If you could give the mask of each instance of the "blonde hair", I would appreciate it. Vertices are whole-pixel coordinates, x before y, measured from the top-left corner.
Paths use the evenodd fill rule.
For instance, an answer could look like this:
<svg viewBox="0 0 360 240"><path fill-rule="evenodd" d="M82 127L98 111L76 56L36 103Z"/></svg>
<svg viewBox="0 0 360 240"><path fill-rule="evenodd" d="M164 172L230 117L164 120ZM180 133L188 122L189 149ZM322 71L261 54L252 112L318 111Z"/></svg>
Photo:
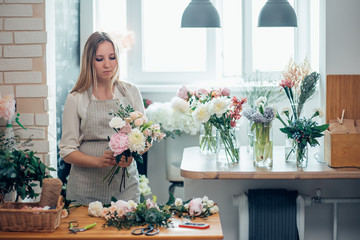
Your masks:
<svg viewBox="0 0 360 240"><path fill-rule="evenodd" d="M96 54L97 49L100 44L106 41L111 43L114 49L117 62L117 65L115 69L114 74L111 79L112 81L111 88L115 81L119 81L119 63L118 65L119 57L119 51L118 47L115 42L108 33L102 32L94 32L88 39L84 47L81 63L81 67L79 76L75 85L71 91L71 93L76 92L80 92L78 93L84 92L88 90L92 84L96 90L97 82L96 73L93 65Z"/></svg>

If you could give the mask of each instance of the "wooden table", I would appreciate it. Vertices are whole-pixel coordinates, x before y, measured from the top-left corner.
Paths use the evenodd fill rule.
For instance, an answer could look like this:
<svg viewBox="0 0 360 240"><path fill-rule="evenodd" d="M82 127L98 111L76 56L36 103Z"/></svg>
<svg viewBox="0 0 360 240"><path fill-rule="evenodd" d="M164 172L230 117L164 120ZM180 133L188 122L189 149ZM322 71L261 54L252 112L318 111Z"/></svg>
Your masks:
<svg viewBox="0 0 360 240"><path fill-rule="evenodd" d="M220 166L216 164L215 155L206 155L200 154L199 147L190 147L184 149L181 167L181 176L191 179L360 179L360 168L332 168L327 165L327 163L321 163L314 158L314 149L309 149L309 159L307 168L301 169L297 168L295 162L286 164L285 159L284 146L274 146L273 154L273 167L268 169L264 168L254 168L250 154L246 151L246 147L241 147L240 154L240 162L236 165Z"/></svg>
<svg viewBox="0 0 360 240"><path fill-rule="evenodd" d="M202 222L210 224L210 228L202 230L201 229L179 228L178 225L181 221L180 219L176 218L173 220L174 226L173 228L160 228L160 233L154 236L138 235L136 236L131 234L131 230L124 229L120 231L114 228L101 228L105 222L103 218L90 217L87 212L87 207L83 206L75 209L72 209L70 214L66 219L61 219L61 223L55 232L49 233L16 232L0 232L0 239L50 239L54 240L56 239L60 240L69 239L100 239L104 240L127 239L140 239L144 238L149 239L223 239L223 234L219 216L219 214L212 215L205 220L198 218L192 222ZM98 223L95 227L89 230L75 234L69 232L68 227L68 222L71 220L77 220L79 223L79 228L93 223Z"/></svg>

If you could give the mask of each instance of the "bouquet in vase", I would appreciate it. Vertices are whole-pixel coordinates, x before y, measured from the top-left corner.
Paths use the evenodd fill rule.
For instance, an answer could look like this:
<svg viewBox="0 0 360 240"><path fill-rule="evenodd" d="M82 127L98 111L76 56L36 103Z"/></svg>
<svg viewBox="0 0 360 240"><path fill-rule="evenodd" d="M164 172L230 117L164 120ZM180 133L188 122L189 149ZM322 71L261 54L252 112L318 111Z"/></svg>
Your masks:
<svg viewBox="0 0 360 240"><path fill-rule="evenodd" d="M295 121L299 119L303 109L305 103L312 97L315 92L317 83L320 77L320 74L316 72L311 72L311 68L306 58L305 61L300 65L298 65L291 60L289 64L283 74L284 79L280 82L280 86L284 91L289 101L290 105L290 109L286 108L282 109L282 113L286 116L288 123ZM288 161L291 159L296 158L295 153L297 144L293 139L287 137L285 147L285 160Z"/></svg>
<svg viewBox="0 0 360 240"><path fill-rule="evenodd" d="M286 134L288 138L294 139L296 146L296 159L298 167L306 167L307 163L307 143L312 147L319 145L319 142L315 139L324 136L322 132L326 130L329 126L329 124L324 124L319 126L313 119L314 118L321 115L321 110L315 110L315 112L310 119L303 118L299 118L292 121L288 119L287 125L277 113L276 117L281 121L281 123L285 126L279 130Z"/></svg>
<svg viewBox="0 0 360 240"><path fill-rule="evenodd" d="M132 107L128 106L125 109L120 103L118 112L110 113L113 117L109 123L109 125L116 133L109 138L109 147L114 153L118 165L124 156L127 161L130 156L136 161L142 163L142 158L141 154L145 151L145 149L150 147L153 141L161 141L166 135L160 131L160 127L159 125L147 120L141 112L135 111ZM125 175L128 175L127 168L115 165L104 178L104 182L106 179L109 186L115 176L122 168L122 177L120 187L120 192L123 184L125 189Z"/></svg>
<svg viewBox="0 0 360 240"><path fill-rule="evenodd" d="M243 114L247 119L251 121L251 130L254 131L254 142L253 146L254 150L253 155L253 162L255 166L260 167L271 167L273 159L273 145L271 132L272 122L275 116L275 107L268 105L266 97L260 97L255 104L255 108L249 108L244 110Z"/></svg>
<svg viewBox="0 0 360 240"><path fill-rule="evenodd" d="M217 131L221 141L225 146L225 151L228 162L238 162L239 158L239 148L234 140L234 133L230 130L236 127L238 121L241 117L242 106L246 102L246 98L240 99L234 96L232 99L230 96L230 91L228 88L218 89L212 89L208 90L203 88L198 89L194 91L189 91L184 85L178 92L178 96L189 101L193 118L198 122L204 125L205 133L208 137L204 138L206 140L200 140L200 148L216 148L215 139L212 133L213 126Z"/></svg>

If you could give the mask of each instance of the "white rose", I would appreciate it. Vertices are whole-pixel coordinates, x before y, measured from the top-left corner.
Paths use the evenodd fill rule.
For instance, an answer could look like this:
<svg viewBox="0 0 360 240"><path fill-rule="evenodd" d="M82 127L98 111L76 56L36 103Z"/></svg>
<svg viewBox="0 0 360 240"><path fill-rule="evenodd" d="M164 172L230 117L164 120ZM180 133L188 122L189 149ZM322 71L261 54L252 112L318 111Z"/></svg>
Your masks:
<svg viewBox="0 0 360 240"><path fill-rule="evenodd" d="M101 202L97 201L93 202L92 201L89 205L88 209L88 213L92 216L97 217L101 217L102 209L103 211L103 206Z"/></svg>
<svg viewBox="0 0 360 240"><path fill-rule="evenodd" d="M112 128L120 129L120 128L124 127L126 123L122 118L118 117L113 117L109 123L109 126Z"/></svg>
<svg viewBox="0 0 360 240"><path fill-rule="evenodd" d="M180 198L176 198L175 200L175 204L174 202L175 206L177 206L177 207L182 205L182 199Z"/></svg>

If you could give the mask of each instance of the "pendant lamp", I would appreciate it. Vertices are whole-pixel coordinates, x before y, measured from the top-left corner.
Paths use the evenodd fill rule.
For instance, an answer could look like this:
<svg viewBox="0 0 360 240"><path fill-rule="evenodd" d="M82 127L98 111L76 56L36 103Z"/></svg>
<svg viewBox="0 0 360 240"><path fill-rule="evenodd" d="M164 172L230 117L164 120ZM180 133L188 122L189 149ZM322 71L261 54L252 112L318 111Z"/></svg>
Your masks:
<svg viewBox="0 0 360 240"><path fill-rule="evenodd" d="M287 0L268 0L264 6L261 10L258 20L258 27L297 27L297 18L294 10Z"/></svg>
<svg viewBox="0 0 360 240"><path fill-rule="evenodd" d="M220 18L218 13L216 9L213 5L209 0L191 0L191 1L185 10L182 16L181 25L182 28L219 28L220 26Z"/></svg>

